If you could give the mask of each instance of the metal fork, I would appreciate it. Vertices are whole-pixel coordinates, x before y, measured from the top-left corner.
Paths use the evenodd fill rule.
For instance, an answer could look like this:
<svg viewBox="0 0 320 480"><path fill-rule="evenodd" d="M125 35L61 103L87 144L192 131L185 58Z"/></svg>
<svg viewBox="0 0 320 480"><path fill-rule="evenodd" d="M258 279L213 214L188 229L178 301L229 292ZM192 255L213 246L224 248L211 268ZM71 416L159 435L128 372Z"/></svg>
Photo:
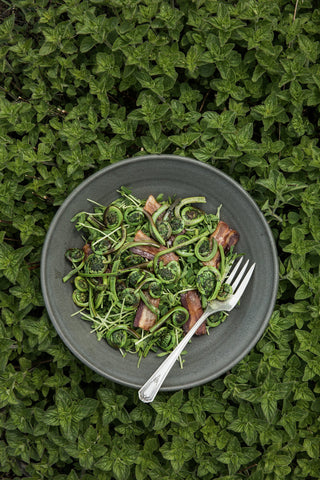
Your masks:
<svg viewBox="0 0 320 480"><path fill-rule="evenodd" d="M232 270L226 281L232 288L232 295L224 301L215 300L210 303L202 315L186 335L183 339L166 359L140 389L138 393L140 400L145 403L148 403L153 401L161 386L177 359L193 335L207 317L217 312L222 311L229 312L237 305L247 286L255 268L255 262L249 269L242 281L241 280L244 275L249 263L249 259L236 277L236 274L244 257L241 257Z"/></svg>

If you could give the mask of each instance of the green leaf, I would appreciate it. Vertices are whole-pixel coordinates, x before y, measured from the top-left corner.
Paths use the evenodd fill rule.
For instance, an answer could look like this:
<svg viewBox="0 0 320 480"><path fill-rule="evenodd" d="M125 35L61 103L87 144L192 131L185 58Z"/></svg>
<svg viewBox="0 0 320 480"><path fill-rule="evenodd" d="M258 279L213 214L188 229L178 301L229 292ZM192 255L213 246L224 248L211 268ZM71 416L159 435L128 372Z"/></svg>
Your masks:
<svg viewBox="0 0 320 480"><path fill-rule="evenodd" d="M2 38L6 39L11 36L16 20L16 18L14 14L11 15L6 17L2 22L0 28L0 38Z"/></svg>
<svg viewBox="0 0 320 480"><path fill-rule="evenodd" d="M43 228L36 224L37 218L34 216L28 214L23 217L16 217L13 222L13 224L20 232L20 236L22 244L26 244L31 236L43 236L44 233Z"/></svg>
<svg viewBox="0 0 320 480"><path fill-rule="evenodd" d="M0 270L3 270L4 275L13 283L16 283L20 270L25 264L23 261L26 256L29 255L33 248L32 246L27 246L14 250L11 246L4 243L0 243Z"/></svg>
<svg viewBox="0 0 320 480"><path fill-rule="evenodd" d="M155 400L152 405L158 415L157 415L154 428L156 430L164 428L169 422L175 422L184 425L185 423L180 408L183 398L183 391L178 391L166 402L162 402Z"/></svg>
<svg viewBox="0 0 320 480"><path fill-rule="evenodd" d="M153 139L156 143L159 140L162 132L162 127L160 122L155 122L157 123L153 123L149 124L149 129Z"/></svg>
<svg viewBox="0 0 320 480"><path fill-rule="evenodd" d="M310 458L319 459L320 449L320 442L319 438L306 438L303 443L304 448L306 451Z"/></svg>
<svg viewBox="0 0 320 480"><path fill-rule="evenodd" d="M277 402L272 396L272 395L265 394L262 399L261 402L261 407L264 414L268 422L272 422L274 418L277 411Z"/></svg>
<svg viewBox="0 0 320 480"><path fill-rule="evenodd" d="M130 467L122 462L120 458L116 460L113 465L113 472L115 476L116 480L127 480L129 477L130 471Z"/></svg>
<svg viewBox="0 0 320 480"><path fill-rule="evenodd" d="M54 43L46 42L41 47L39 51L39 55L44 56L48 55L52 53L56 50L56 45L55 47Z"/></svg>
<svg viewBox="0 0 320 480"><path fill-rule="evenodd" d="M160 450L164 458L170 460L172 467L174 472L178 472L183 466L185 462L190 460L194 454L192 442L189 442L179 437L173 437L172 442L164 445L160 449Z"/></svg>
<svg viewBox="0 0 320 480"><path fill-rule="evenodd" d="M57 426L60 424L60 421L59 417L58 412L56 409L57 408L51 408L47 410L43 418L44 423L48 425L52 425Z"/></svg>
<svg viewBox="0 0 320 480"><path fill-rule="evenodd" d="M200 133L194 132L190 132L186 133L183 133L179 135L173 135L169 137L169 140L173 142L175 144L182 148L186 148L192 144L200 137Z"/></svg>
<svg viewBox="0 0 320 480"><path fill-rule="evenodd" d="M81 40L80 45L80 50L82 53L86 53L92 49L96 44L97 43L93 38L89 36L86 36Z"/></svg>
<svg viewBox="0 0 320 480"><path fill-rule="evenodd" d="M318 41L316 42L313 41L305 35L299 35L298 40L299 47L301 50L311 62L316 62L317 59L319 54L319 47L320 45Z"/></svg>
<svg viewBox="0 0 320 480"><path fill-rule="evenodd" d="M312 296L312 290L306 285L301 285L297 290L295 293L295 297L294 295L295 300L302 300L308 298Z"/></svg>
<svg viewBox="0 0 320 480"><path fill-rule="evenodd" d="M43 301L41 293L39 290L39 286L37 281L28 279L28 275L24 273L19 285L14 286L10 288L10 293L19 299L19 310L23 310L31 304L32 305L39 306L43 305Z"/></svg>
<svg viewBox="0 0 320 480"><path fill-rule="evenodd" d="M50 334L49 324L48 323L47 317L48 316L44 315L40 318L33 318L28 316L21 321L21 325L24 331L25 331L32 335L36 336L39 343L40 344L45 341Z"/></svg>

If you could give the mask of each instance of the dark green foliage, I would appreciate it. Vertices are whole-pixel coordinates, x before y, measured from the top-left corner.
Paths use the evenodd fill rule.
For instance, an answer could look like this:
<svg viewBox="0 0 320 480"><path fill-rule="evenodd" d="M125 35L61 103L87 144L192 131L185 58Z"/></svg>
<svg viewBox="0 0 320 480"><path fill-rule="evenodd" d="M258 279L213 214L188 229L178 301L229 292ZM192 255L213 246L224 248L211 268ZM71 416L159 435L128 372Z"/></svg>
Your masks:
<svg viewBox="0 0 320 480"><path fill-rule="evenodd" d="M320 478L320 396L320 261L319 111L320 101L320 5L318 0L241 0L237 1L199 0L13 0L0 3L0 308L0 475L2 479L108 480L145 479L296 480ZM39 265L41 249L48 226L59 205L82 180L104 166L141 153L179 153L216 166L240 182L260 206L273 231L279 251L280 281L277 304L266 333L254 349L228 374L204 386L181 392L160 394L152 405L140 404L135 391L104 380L78 362L59 340L44 309L39 283Z"/></svg>

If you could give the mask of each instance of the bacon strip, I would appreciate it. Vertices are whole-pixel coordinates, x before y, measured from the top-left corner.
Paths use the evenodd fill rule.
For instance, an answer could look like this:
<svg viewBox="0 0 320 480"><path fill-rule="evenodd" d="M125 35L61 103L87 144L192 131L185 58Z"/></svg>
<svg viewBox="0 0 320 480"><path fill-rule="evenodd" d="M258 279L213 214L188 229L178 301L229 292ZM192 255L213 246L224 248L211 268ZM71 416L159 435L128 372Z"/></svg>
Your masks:
<svg viewBox="0 0 320 480"><path fill-rule="evenodd" d="M141 299L136 313L133 325L147 331L154 325L157 319L157 315L150 310L144 302ZM157 308L158 308L160 302L160 298L152 298L149 294L145 292L145 294L151 304Z"/></svg>
<svg viewBox="0 0 320 480"><path fill-rule="evenodd" d="M141 246L133 247L130 250L135 253L144 257L148 259L153 259L156 254L166 249L166 247L159 245L159 247L155 247L150 245L145 245ZM134 240L136 242L144 242L157 243L151 238L145 234L140 230L138 230L135 235ZM160 256L161 260L165 265L172 261L178 261L179 257L173 252L171 252Z"/></svg>
<svg viewBox="0 0 320 480"><path fill-rule="evenodd" d="M91 246L91 244L89 243L85 243L87 244L83 245L82 250L83 250L85 255L85 259L91 254L93 253Z"/></svg>
<svg viewBox="0 0 320 480"><path fill-rule="evenodd" d="M213 238L217 241L217 243L223 247L225 253L229 252L230 248L238 242L240 237L239 233L235 230L231 229L225 222L219 221L216 229L211 236ZM203 262L204 265L209 266L218 267L221 258L219 249L211 261Z"/></svg>
<svg viewBox="0 0 320 480"><path fill-rule="evenodd" d="M193 326L203 313L200 297L196 290L191 290L184 293L182 293L180 297L182 306L188 310L189 314L189 318L187 322L186 322L183 327L186 334ZM205 322L196 330L195 335L202 335L206 333L206 327Z"/></svg>
<svg viewBox="0 0 320 480"><path fill-rule="evenodd" d="M158 203L153 195L149 195L149 196L143 209L151 215L156 211L158 210L158 209L161 205Z"/></svg>

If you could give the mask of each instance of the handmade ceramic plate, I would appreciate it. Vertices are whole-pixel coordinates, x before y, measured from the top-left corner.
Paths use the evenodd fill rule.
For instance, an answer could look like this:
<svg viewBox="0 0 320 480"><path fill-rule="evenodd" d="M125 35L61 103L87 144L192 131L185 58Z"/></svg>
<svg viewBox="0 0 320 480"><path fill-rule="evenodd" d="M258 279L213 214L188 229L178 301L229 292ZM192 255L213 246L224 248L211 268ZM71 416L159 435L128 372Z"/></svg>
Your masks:
<svg viewBox="0 0 320 480"><path fill-rule="evenodd" d="M221 218L240 233L240 240L237 245L237 251L243 253L252 262L256 262L256 268L252 279L238 307L233 310L223 324L210 331L210 335L193 338L187 349L183 370L178 363L172 369L163 385L161 390L174 390L193 387L217 378L228 371L249 353L266 329L275 304L278 282L278 268L277 253L271 231L257 205L238 183L217 169L195 160L173 155L147 155L125 160L104 168L83 181L67 198L57 212L49 228L43 248L41 264L41 284L46 307L54 327L67 347L86 365L104 377L121 384L139 389L164 359L150 352L137 369L137 357L129 354L124 358L104 341L98 341L94 332L90 334L91 324L72 314L78 310L72 300L72 285L63 283L62 278L70 269L70 264L65 259L64 252L71 247L82 247L83 241L70 220L77 212L92 210L89 198L105 205L117 198L119 186L127 186L137 198L147 198L148 194L185 197L204 194L207 198L206 211L214 213L222 203Z"/></svg>

